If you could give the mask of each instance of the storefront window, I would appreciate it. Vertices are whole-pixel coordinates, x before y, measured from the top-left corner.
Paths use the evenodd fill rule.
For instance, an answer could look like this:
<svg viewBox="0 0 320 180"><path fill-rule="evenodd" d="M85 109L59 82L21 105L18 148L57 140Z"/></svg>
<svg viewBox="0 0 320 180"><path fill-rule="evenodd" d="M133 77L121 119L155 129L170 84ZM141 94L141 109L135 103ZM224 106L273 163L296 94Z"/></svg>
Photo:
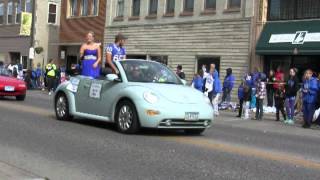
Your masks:
<svg viewBox="0 0 320 180"><path fill-rule="evenodd" d="M279 65L284 73L285 71L285 78L288 78L289 74L288 73L290 68L297 68L298 71L297 75L300 80L302 80L303 75L306 70L308 69L312 69L315 73L319 73L320 71L320 66L319 62L320 56L315 56L311 55L309 56L265 56L265 72L267 72L272 69L272 70L276 70Z"/></svg>
<svg viewBox="0 0 320 180"><path fill-rule="evenodd" d="M271 20L288 20L301 19L320 18L320 1L318 0L269 0L268 19Z"/></svg>

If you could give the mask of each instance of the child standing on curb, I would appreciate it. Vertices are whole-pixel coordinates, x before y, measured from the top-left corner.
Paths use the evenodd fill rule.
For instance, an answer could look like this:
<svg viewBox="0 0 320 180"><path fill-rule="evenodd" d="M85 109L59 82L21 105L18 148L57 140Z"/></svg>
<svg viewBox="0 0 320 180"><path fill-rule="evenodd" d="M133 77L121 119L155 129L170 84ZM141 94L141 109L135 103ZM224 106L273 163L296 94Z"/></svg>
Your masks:
<svg viewBox="0 0 320 180"><path fill-rule="evenodd" d="M284 108L285 100L285 92L283 86L284 85L278 85L276 90L275 88L275 96L274 94L275 99L276 115L276 121L280 121L280 111L282 114L285 122L286 120L286 116Z"/></svg>
<svg viewBox="0 0 320 180"><path fill-rule="evenodd" d="M238 92L239 106L239 112L237 117L241 118L242 114L243 107L243 103L244 89L244 82L241 82L241 83L238 88Z"/></svg>
<svg viewBox="0 0 320 180"><path fill-rule="evenodd" d="M255 120L262 120L263 116L263 102L266 95L266 85L265 81L266 79L266 75L262 73L260 73L259 76L257 83L256 94L256 115Z"/></svg>
<svg viewBox="0 0 320 180"><path fill-rule="evenodd" d="M242 119L249 119L250 117L250 106L251 98L252 90L250 86L246 83L244 83L244 86L243 91L244 89L243 98L243 110L244 118Z"/></svg>

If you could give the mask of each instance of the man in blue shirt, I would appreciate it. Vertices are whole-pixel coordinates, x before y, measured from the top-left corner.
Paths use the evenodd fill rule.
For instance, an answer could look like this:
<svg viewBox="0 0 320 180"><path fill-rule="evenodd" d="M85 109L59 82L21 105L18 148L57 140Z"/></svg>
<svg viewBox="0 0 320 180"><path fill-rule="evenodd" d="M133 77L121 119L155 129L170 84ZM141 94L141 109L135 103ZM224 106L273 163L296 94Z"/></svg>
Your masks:
<svg viewBox="0 0 320 180"><path fill-rule="evenodd" d="M118 70L114 64L115 61L122 60L126 59L126 49L123 47L127 39L125 36L120 33L115 37L115 43L111 44L108 45L106 51L106 66L111 68L112 72L113 73L117 74L119 73Z"/></svg>

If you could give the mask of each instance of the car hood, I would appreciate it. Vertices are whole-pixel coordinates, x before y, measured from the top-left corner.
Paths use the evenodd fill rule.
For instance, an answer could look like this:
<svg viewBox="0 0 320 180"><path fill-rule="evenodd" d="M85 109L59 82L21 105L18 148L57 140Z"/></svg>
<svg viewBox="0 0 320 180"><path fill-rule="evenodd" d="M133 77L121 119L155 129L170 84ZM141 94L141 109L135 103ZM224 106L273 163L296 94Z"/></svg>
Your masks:
<svg viewBox="0 0 320 180"><path fill-rule="evenodd" d="M150 89L150 91L155 93L157 96L162 97L169 101L176 103L189 104L196 104L203 103L203 94L197 90L188 86L180 85L169 84L149 83L142 83L140 84L134 84L140 86L141 86L145 88Z"/></svg>
<svg viewBox="0 0 320 180"><path fill-rule="evenodd" d="M0 76L0 84L3 85L9 85L13 86L21 84L25 83L24 82L24 81L16 79L16 78L4 76Z"/></svg>

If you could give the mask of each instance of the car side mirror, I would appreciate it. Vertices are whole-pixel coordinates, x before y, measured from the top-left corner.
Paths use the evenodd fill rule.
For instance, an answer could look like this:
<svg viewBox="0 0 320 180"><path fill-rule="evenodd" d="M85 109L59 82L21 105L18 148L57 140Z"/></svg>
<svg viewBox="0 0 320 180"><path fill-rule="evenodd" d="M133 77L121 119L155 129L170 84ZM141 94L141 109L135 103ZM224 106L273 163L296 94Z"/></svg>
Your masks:
<svg viewBox="0 0 320 180"><path fill-rule="evenodd" d="M118 76L117 74L108 74L106 77L107 80L110 81L114 81L112 82L116 81L114 82L120 82L121 81Z"/></svg>
<svg viewBox="0 0 320 180"><path fill-rule="evenodd" d="M181 82L184 84L182 85L187 85L187 81L183 79L181 79Z"/></svg>

